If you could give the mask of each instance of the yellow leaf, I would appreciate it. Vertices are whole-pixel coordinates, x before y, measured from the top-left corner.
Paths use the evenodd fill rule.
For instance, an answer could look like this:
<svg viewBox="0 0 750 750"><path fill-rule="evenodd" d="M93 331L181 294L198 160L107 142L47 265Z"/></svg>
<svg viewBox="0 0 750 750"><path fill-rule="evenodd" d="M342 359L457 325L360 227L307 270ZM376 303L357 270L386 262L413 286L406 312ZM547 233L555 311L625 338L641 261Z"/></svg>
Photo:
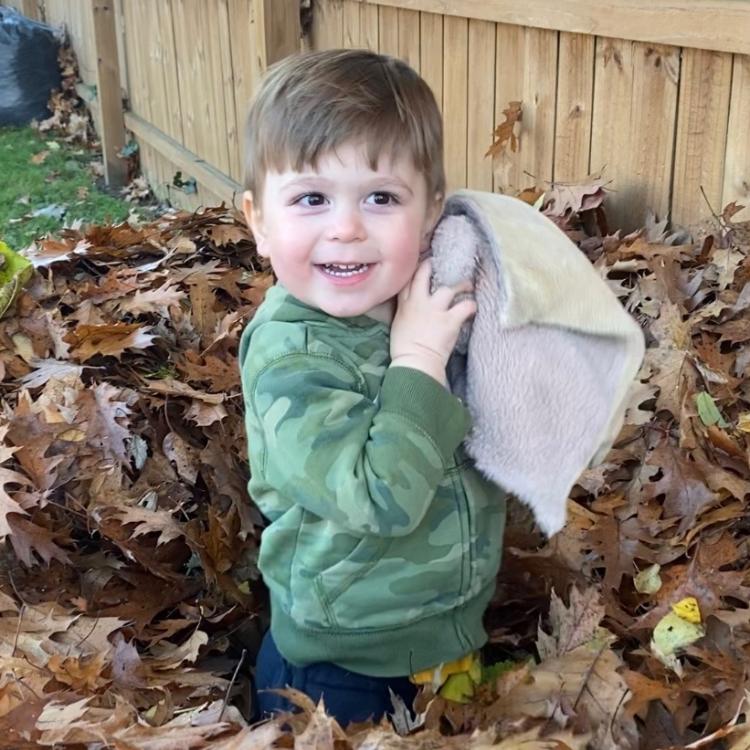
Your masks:
<svg viewBox="0 0 750 750"><path fill-rule="evenodd" d="M698 602L695 597L687 597L672 605L673 612L686 621L693 624L701 624L701 616Z"/></svg>

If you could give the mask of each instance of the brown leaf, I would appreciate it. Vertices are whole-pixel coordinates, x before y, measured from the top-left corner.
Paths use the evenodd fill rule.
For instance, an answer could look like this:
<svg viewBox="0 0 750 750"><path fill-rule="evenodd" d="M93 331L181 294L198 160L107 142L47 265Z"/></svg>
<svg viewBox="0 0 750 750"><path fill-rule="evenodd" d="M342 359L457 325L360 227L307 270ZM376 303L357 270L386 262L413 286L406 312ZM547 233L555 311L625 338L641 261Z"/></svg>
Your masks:
<svg viewBox="0 0 750 750"><path fill-rule="evenodd" d="M664 493L664 516L668 518L674 516L680 518L678 534L689 528L701 512L716 501L716 494L709 488L704 474L678 449L663 443L652 451L646 460L647 464L656 468L661 472L659 480L643 487L643 498L650 499Z"/></svg>
<svg viewBox="0 0 750 750"><path fill-rule="evenodd" d="M561 656L594 638L605 611L597 590L593 587L581 592L574 585L570 590L570 604L567 608L553 589L551 593L549 620L552 627L552 633L548 634L538 628L537 651L541 660Z"/></svg>
<svg viewBox="0 0 750 750"><path fill-rule="evenodd" d="M137 324L115 323L100 325L79 325L65 337L65 341L72 345L72 356L76 361L84 362L99 354L120 358L127 349L145 349L151 346L156 336L148 334L150 327Z"/></svg>
<svg viewBox="0 0 750 750"><path fill-rule="evenodd" d="M522 119L522 101L511 101L503 111L505 119L496 128L494 134L494 140L485 155L494 158L505 152L508 146L513 153L520 149L520 138L518 133Z"/></svg>

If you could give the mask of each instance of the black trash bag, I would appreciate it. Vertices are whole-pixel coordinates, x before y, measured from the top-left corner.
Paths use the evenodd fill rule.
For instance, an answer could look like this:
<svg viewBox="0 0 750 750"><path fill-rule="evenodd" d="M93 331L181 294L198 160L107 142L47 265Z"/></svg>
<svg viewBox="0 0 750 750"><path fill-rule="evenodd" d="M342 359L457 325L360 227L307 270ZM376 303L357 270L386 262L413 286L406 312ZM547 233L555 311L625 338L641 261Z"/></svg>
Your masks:
<svg viewBox="0 0 750 750"><path fill-rule="evenodd" d="M47 106L52 89L61 89L61 74L57 60L60 41L57 33L51 27L27 18L11 8L0 7L0 125L25 125L35 118L42 119L52 115Z"/></svg>

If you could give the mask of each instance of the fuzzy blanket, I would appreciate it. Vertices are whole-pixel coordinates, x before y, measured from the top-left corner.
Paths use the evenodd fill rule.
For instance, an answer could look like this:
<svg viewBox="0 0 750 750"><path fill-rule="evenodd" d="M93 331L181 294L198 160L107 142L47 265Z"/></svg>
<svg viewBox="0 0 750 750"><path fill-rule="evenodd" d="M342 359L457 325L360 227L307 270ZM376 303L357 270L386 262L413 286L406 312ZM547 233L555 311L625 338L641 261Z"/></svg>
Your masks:
<svg viewBox="0 0 750 750"><path fill-rule="evenodd" d="M452 391L464 400L473 418L473 428L465 447L481 472L530 506L541 529L549 536L565 526L567 495L583 470L602 461L621 428L629 391L644 356L644 338L640 328L580 250L544 215L518 199L484 192L461 191L450 196L432 240L433 285L454 284L468 278L474 279L477 314L462 332L447 371Z"/></svg>

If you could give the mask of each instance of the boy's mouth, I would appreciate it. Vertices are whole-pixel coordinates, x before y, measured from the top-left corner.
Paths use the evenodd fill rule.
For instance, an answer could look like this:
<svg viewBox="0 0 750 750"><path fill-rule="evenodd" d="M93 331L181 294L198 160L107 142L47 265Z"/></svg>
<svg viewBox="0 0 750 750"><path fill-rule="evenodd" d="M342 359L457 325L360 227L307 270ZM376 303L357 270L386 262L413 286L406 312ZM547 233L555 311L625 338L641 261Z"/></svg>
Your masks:
<svg viewBox="0 0 750 750"><path fill-rule="evenodd" d="M362 263L358 264L349 264L330 263L326 264L318 264L318 267L326 274L334 277L341 278L353 277L365 273L373 264Z"/></svg>

